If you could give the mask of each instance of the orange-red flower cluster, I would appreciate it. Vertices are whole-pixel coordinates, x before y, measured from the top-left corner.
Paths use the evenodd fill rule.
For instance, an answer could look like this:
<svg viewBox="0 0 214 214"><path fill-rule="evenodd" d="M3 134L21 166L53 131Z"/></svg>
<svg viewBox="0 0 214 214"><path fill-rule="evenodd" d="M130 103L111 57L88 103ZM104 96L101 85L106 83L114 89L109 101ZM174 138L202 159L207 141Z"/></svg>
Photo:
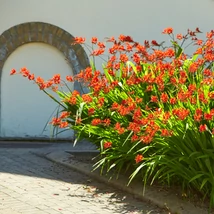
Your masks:
<svg viewBox="0 0 214 214"><path fill-rule="evenodd" d="M142 156L144 155L138 154L137 154L135 158L135 160L136 164L137 164L142 161L144 157Z"/></svg>
<svg viewBox="0 0 214 214"><path fill-rule="evenodd" d="M105 150L106 149L113 147L112 146L112 142L104 142L103 146Z"/></svg>

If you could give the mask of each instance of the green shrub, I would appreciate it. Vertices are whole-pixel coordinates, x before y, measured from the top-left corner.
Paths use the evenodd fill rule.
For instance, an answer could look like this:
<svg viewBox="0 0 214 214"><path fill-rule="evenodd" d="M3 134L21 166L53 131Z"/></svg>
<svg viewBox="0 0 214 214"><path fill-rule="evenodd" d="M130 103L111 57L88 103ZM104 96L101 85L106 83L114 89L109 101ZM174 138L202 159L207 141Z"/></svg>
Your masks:
<svg viewBox="0 0 214 214"><path fill-rule="evenodd" d="M74 77L67 77L67 81L80 81L90 89L90 93L81 95L76 91L66 93L55 89L54 85L61 84L60 75L56 75L46 82L40 77L36 78L25 68L21 69L20 73L37 83L41 90L48 94L47 88L53 88L61 99L61 103L52 97L63 109L62 115L50 121L54 126L76 130L77 138L85 138L96 144L101 153L102 157L95 165L95 167L107 168L107 172L114 168L118 171L127 169L132 170L129 183L137 175L141 176L144 183L152 182L158 180L169 184L178 183L184 188L192 188L202 193L204 197L209 196L211 205L214 206L214 123L213 119L214 115L213 63L214 57L214 31L208 32L206 41L199 40L196 36L200 32L198 28L194 31L188 30L186 35L177 34L175 39L172 28L167 28L162 32L169 35L171 39L171 47L166 47L156 41L145 41L143 45L134 41L130 36L119 35L118 41L110 37L106 42L112 44L108 51L108 60L103 66L103 72L98 71L93 63ZM97 38L92 38L92 58L102 55L104 56L106 44L102 42L98 42ZM191 40L191 44L196 47L196 51L190 56L186 55L182 47L187 40ZM83 44L85 39L77 36L73 42ZM11 74L16 73L13 69Z"/></svg>

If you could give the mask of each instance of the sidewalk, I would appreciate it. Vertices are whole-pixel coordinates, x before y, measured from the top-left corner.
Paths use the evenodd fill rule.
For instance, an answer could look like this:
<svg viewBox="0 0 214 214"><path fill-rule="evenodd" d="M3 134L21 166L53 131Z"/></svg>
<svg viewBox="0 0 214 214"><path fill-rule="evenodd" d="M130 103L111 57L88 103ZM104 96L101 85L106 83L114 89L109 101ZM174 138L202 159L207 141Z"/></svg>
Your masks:
<svg viewBox="0 0 214 214"><path fill-rule="evenodd" d="M85 214L168 214L169 212L160 208L153 204L140 200L125 192L105 184L76 171L57 163L53 162L34 154L35 150L40 153L49 150L59 151L61 146L64 150L66 148L62 143L57 146L49 144L45 146L40 144L24 143L19 145L9 144L0 147L0 214Z"/></svg>
<svg viewBox="0 0 214 214"><path fill-rule="evenodd" d="M91 153L96 152L94 146L87 143L83 141L79 143L74 147L70 143L64 144L57 144L52 146L45 150L39 149L33 153L39 156L43 157L49 160L63 165L84 174L89 176L99 181L106 183L106 184L117 188L132 194L142 200L151 202L156 205L162 208L169 210L169 213L186 214L207 214L208 212L205 207L196 207L191 203L178 197L175 193L165 189L155 187L151 186L147 186L144 196L143 191L142 183L136 182L132 182L127 188L127 177L119 175L119 179L111 178L111 174L101 176L98 170L96 171L92 171L93 167L93 163L82 160L78 156L78 154Z"/></svg>

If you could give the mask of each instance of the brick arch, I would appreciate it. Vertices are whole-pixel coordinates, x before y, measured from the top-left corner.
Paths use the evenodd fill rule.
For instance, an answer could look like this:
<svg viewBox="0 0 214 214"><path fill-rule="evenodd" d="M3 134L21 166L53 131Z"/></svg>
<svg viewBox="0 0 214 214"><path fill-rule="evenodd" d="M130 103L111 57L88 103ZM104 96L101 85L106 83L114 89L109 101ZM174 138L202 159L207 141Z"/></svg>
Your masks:
<svg viewBox="0 0 214 214"><path fill-rule="evenodd" d="M22 45L33 42L40 42L48 44L55 47L60 51L61 51L70 65L75 75L80 72L79 71L89 66L89 61L87 55L81 45L78 44L74 45L70 45L74 37L66 31L54 25L46 23L40 22L29 22L14 26L3 32L0 36L0 78L1 78L2 70L5 62L11 53L17 48ZM76 81L74 84L74 89L80 91L81 93L85 93L89 90ZM0 87L1 85L1 79L0 80Z"/></svg>

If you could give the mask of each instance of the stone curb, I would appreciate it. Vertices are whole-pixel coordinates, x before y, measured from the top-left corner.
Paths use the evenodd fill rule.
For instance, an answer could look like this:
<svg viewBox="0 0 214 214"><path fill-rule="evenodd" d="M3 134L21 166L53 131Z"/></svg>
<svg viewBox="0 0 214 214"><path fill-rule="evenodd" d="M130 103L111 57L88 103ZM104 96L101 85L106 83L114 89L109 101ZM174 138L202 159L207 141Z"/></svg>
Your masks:
<svg viewBox="0 0 214 214"><path fill-rule="evenodd" d="M119 175L119 179L111 178L112 175L100 175L99 171L92 171L93 164L89 163L85 163L72 159L72 155L64 151L58 151L56 152L51 152L47 154L35 153L34 154L47 159L53 162L63 165L72 169L78 172L86 175L99 181L129 193L142 200L150 202L173 213L178 214L194 214L198 213L203 214L207 214L208 210L199 207L195 207L191 202L185 201L181 199L171 192L163 190L158 190L152 186L147 186L144 196L143 194L143 189L142 184L138 183L132 183L127 187L127 177Z"/></svg>

